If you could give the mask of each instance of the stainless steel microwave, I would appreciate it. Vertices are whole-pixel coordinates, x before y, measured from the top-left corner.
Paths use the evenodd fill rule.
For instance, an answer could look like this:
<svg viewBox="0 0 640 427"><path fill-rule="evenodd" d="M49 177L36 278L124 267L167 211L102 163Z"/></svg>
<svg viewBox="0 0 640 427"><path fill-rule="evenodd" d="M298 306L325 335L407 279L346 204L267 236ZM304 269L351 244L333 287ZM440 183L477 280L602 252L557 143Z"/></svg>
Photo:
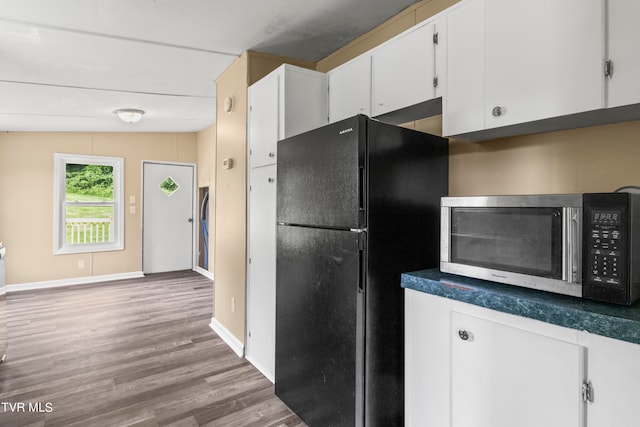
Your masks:
<svg viewBox="0 0 640 427"><path fill-rule="evenodd" d="M444 272L606 302L629 305L640 297L640 194L628 193L590 193L576 194L506 196L445 197L441 199L441 250L440 269Z"/></svg>

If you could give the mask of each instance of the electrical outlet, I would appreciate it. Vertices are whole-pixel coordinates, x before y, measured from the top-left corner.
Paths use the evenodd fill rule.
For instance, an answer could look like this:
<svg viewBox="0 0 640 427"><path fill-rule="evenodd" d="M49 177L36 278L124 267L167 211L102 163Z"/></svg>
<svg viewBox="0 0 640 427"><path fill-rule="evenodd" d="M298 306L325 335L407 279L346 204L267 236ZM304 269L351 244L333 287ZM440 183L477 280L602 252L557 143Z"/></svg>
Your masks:
<svg viewBox="0 0 640 427"><path fill-rule="evenodd" d="M78 263L78 269L83 269L85 268L85 264L84 260L79 260Z"/></svg>
<svg viewBox="0 0 640 427"><path fill-rule="evenodd" d="M231 300L231 312L235 312L236 308L236 301L235 297L232 297Z"/></svg>

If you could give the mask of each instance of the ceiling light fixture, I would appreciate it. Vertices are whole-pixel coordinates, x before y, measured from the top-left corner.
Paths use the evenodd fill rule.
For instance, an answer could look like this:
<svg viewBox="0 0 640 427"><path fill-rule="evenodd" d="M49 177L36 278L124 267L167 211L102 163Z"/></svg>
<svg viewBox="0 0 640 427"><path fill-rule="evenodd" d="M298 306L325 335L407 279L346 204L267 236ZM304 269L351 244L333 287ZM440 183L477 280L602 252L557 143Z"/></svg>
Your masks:
<svg viewBox="0 0 640 427"><path fill-rule="evenodd" d="M141 119L145 112L139 109L120 109L115 111L115 112L121 120L127 123L136 123Z"/></svg>

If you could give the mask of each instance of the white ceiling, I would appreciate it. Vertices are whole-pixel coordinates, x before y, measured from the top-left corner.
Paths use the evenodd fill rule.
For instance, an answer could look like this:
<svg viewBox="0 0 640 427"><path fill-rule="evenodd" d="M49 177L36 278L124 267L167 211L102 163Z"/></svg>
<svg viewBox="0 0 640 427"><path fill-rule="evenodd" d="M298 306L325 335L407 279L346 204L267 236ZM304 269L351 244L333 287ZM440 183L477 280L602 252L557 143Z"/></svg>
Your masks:
<svg viewBox="0 0 640 427"><path fill-rule="evenodd" d="M215 121L215 80L244 50L252 50L314 61L319 60L417 1L416 0L26 0L0 0L0 131L135 131L170 132L199 131ZM113 112L120 108L138 108L147 112L142 120L134 125L121 122Z"/></svg>

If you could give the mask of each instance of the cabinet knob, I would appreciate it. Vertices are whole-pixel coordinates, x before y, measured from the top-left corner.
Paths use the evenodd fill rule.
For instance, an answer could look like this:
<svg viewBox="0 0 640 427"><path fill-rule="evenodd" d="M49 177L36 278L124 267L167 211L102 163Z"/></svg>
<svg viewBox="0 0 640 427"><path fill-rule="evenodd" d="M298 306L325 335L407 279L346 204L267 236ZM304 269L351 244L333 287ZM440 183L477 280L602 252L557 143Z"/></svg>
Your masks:
<svg viewBox="0 0 640 427"><path fill-rule="evenodd" d="M268 156L272 158L275 157L275 153L274 152L270 152L269 151Z"/></svg>
<svg viewBox="0 0 640 427"><path fill-rule="evenodd" d="M268 182L270 183L274 183L275 181L275 179L270 177L269 179L268 177Z"/></svg>
<svg viewBox="0 0 640 427"><path fill-rule="evenodd" d="M458 329L458 335L461 340L465 341L472 340L472 334L464 329L460 329L459 331Z"/></svg>
<svg viewBox="0 0 640 427"><path fill-rule="evenodd" d="M505 112L505 111L504 107L498 106L497 106L492 109L492 114L494 117L498 117L502 116Z"/></svg>

